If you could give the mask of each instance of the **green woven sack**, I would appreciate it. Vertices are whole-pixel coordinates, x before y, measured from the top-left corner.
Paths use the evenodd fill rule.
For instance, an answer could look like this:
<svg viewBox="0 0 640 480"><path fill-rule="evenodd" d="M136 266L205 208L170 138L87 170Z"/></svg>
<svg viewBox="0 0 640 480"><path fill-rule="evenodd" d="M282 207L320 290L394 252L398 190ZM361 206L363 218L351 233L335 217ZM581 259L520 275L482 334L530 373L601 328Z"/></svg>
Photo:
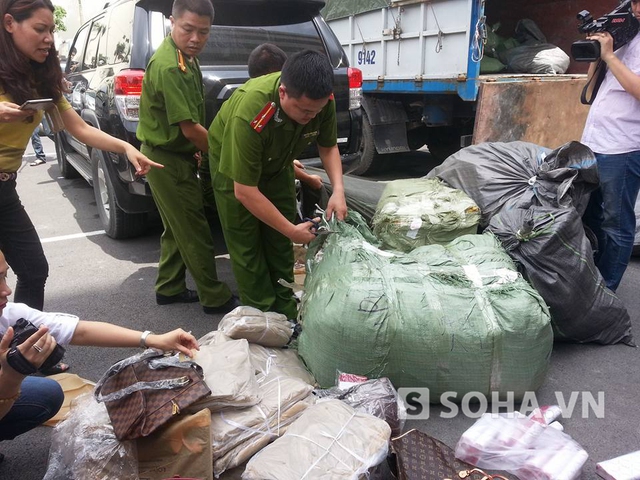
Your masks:
<svg viewBox="0 0 640 480"><path fill-rule="evenodd" d="M483 394L513 392L515 399L539 387L545 378L553 341L547 306L533 288L517 273L514 265L493 235L469 235L458 238L447 246L435 245L418 248L409 254L393 254L379 250L359 215L352 211L347 222L330 222L335 233L327 236L311 247L301 312L302 332L299 341L299 353L322 387L333 386L337 370L372 377L389 377L395 387L429 387L434 402L442 392L455 391L461 396L468 392L479 392Z"/></svg>
<svg viewBox="0 0 640 480"><path fill-rule="evenodd" d="M484 56L481 60L480 74L484 74L499 73L506 69L506 65L499 60L488 56Z"/></svg>
<svg viewBox="0 0 640 480"><path fill-rule="evenodd" d="M384 248L406 252L410 251L417 247L436 243L441 244L447 243L462 235L477 233L478 224L480 219L480 210L473 200L463 192L447 186L436 178L395 180L386 185L372 221L374 234L381 241Z"/></svg>

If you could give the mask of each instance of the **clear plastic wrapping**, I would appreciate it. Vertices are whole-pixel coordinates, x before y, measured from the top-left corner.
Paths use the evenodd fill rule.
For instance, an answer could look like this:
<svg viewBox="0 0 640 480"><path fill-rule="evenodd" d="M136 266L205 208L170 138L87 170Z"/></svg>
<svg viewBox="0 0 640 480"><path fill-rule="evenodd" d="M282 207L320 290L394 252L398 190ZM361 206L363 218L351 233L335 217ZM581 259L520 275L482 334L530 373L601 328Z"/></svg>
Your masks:
<svg viewBox="0 0 640 480"><path fill-rule="evenodd" d="M194 413L206 407L213 412L228 408L240 408L255 405L260 399L257 382L253 368L250 362L249 345L245 339L224 341L202 346L193 359L203 368L205 382L211 390L211 394L190 406L186 411L190 413Z"/></svg>
<svg viewBox="0 0 640 480"><path fill-rule="evenodd" d="M278 409L274 411L270 411L264 400L258 405L247 409L230 412L222 412L212 417L212 425L216 427L222 424L227 436L228 444L223 440L218 442L219 432L214 432L214 449L220 447L226 450L224 454L215 457L214 466L214 473L217 478L225 471L242 464L274 440L285 433L289 425L294 421L309 407L315 404L315 397L310 393L304 398L292 401L282 399ZM248 421L258 413L258 422L251 427L236 422L242 418ZM300 389L297 394L301 393Z"/></svg>
<svg viewBox="0 0 640 480"><path fill-rule="evenodd" d="M575 480L579 478L584 464L588 458L586 451L568 435L555 428L549 427L543 422L513 414L505 415L484 414L476 423L463 434L456 447L456 457L480 468L503 470L528 480Z"/></svg>
<svg viewBox="0 0 640 480"><path fill-rule="evenodd" d="M257 376L259 382L271 377L283 376L294 377L310 385L316 385L315 379L305 366L299 357L297 351L292 349L267 348L256 344L250 344L251 362Z"/></svg>
<svg viewBox="0 0 640 480"><path fill-rule="evenodd" d="M239 339L243 338L252 343L261 345L267 347L282 347L288 344L294 331L294 326L292 322L288 321L285 315L273 312L263 312L255 308L246 306L241 306L226 314L220 322L217 329L233 339Z"/></svg>
<svg viewBox="0 0 640 480"><path fill-rule="evenodd" d="M284 435L255 455L248 463L242 478L246 480L298 480L302 478L306 480L344 478L354 479L366 474L370 468L382 462L387 455L391 430L386 422L369 414L358 412L344 402L331 399L310 407L295 421L290 425Z"/></svg>
<svg viewBox="0 0 640 480"><path fill-rule="evenodd" d="M97 402L92 394L86 394L77 398L67 417L53 429L48 467L43 480L139 480L135 442L117 440L104 405Z"/></svg>
<svg viewBox="0 0 640 480"><path fill-rule="evenodd" d="M325 390L319 390L313 391L320 401L331 398L343 401L358 411L370 414L386 421L391 428L393 437L400 435L404 427L405 407L397 392L388 378L381 378L362 382L344 390L337 387Z"/></svg>

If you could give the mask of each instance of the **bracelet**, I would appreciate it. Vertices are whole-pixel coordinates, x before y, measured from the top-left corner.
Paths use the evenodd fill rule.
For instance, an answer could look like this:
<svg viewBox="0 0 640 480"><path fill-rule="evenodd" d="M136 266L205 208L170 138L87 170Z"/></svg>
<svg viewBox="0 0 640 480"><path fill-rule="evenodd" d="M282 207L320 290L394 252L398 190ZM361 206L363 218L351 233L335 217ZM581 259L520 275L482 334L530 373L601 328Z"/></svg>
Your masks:
<svg viewBox="0 0 640 480"><path fill-rule="evenodd" d="M12 403L16 401L20 395L21 391L19 390L14 396L7 398L0 398L0 404L5 403Z"/></svg>
<svg viewBox="0 0 640 480"><path fill-rule="evenodd" d="M147 344L146 343L147 337L152 334L155 334L151 331L148 330L143 332L140 338L140 347L143 348L148 348Z"/></svg>

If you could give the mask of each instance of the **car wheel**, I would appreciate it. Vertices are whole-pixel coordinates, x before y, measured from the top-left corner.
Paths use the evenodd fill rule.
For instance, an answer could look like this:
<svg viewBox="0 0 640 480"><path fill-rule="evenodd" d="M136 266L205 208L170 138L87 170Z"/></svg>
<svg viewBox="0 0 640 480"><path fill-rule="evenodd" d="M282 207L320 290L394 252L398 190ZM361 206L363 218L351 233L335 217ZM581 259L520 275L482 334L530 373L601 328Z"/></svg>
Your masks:
<svg viewBox="0 0 640 480"><path fill-rule="evenodd" d="M79 174L73 166L69 163L67 159L67 155L64 146L64 140L61 134L59 133L55 135L55 144L57 160L60 171L61 176L66 179L78 178Z"/></svg>
<svg viewBox="0 0 640 480"><path fill-rule="evenodd" d="M96 202L98 209L99 216L106 234L110 237L116 239L122 239L137 236L145 231L147 215L145 213L131 214L124 211L118 206L115 198L114 187L109 172L106 167L104 156L100 150L96 149L92 149L91 156L93 175L93 185Z"/></svg>
<svg viewBox="0 0 640 480"><path fill-rule="evenodd" d="M360 150L360 161L351 173L357 175L369 175L379 172L382 162L381 155L376 151L373 133L373 129L368 119L368 116L363 111L362 120L362 138Z"/></svg>

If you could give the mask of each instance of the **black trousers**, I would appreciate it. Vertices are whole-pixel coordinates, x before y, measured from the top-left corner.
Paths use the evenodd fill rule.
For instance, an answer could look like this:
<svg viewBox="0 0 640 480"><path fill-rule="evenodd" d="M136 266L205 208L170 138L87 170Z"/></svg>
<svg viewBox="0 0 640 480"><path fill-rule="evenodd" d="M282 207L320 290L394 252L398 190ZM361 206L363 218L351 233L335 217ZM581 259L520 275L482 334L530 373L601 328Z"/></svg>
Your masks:
<svg viewBox="0 0 640 480"><path fill-rule="evenodd" d="M34 227L18 196L15 179L7 181L0 181L0 247L8 264L17 277L16 288L14 294L14 303L24 303L33 308L43 311L44 303L44 290L49 268L40 240Z"/></svg>

